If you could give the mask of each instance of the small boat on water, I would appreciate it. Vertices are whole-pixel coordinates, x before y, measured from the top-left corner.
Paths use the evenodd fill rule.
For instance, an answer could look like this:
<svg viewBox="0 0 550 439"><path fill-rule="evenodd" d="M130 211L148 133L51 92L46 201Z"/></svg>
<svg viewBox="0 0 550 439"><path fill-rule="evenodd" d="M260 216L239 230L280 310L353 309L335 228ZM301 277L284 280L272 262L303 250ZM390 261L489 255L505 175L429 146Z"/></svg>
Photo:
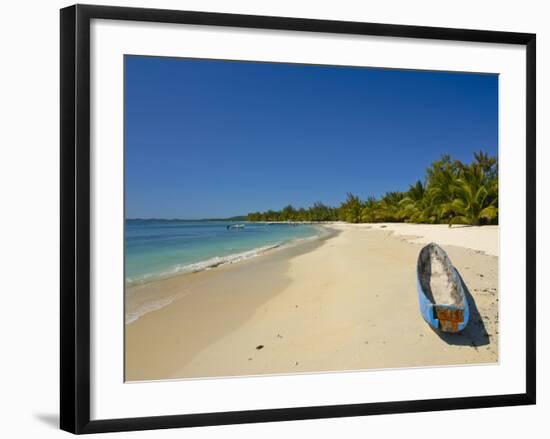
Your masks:
<svg viewBox="0 0 550 439"><path fill-rule="evenodd" d="M469 317L469 307L461 279L456 269L452 264L450 259L444 250L436 244L430 243L420 250L417 265L417 287L421 314L426 322L435 329L445 332L455 333L461 331L466 327Z"/></svg>
<svg viewBox="0 0 550 439"><path fill-rule="evenodd" d="M240 230L238 229L242 229L246 226L243 224L230 224L226 226L227 231L228 230L235 229Z"/></svg>

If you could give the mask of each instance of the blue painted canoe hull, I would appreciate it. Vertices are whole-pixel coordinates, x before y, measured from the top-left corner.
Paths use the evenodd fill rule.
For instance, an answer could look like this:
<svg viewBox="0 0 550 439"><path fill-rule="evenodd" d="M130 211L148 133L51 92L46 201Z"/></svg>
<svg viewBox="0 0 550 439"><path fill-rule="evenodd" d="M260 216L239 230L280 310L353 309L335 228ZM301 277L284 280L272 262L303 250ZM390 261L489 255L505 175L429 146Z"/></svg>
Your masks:
<svg viewBox="0 0 550 439"><path fill-rule="evenodd" d="M447 308L451 310L461 310L463 313L463 321L459 323L456 331L444 330L441 325L436 315L435 304L431 301L422 286L420 268L420 263L417 266L417 287L420 311L422 316L427 323L434 329L446 332L460 332L467 326L469 319L469 307L467 299L461 279L456 268L452 265L452 271L453 281L456 285L459 293L463 299L463 305L459 307L447 305L436 305L440 308ZM442 253L447 254L441 249Z"/></svg>

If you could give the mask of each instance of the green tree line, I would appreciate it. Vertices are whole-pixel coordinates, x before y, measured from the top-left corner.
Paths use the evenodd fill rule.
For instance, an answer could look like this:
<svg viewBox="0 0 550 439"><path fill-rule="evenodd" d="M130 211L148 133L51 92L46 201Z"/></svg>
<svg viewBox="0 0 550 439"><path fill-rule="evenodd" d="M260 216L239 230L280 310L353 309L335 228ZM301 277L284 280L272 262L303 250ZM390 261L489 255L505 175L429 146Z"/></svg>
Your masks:
<svg viewBox="0 0 550 439"><path fill-rule="evenodd" d="M352 223L401 222L440 224L464 224L473 225L498 224L498 159L480 151L474 154L474 159L469 165L453 159L448 155L444 155L428 167L423 181L419 180L403 192L388 192L378 199L371 196L363 199L349 192L346 199L337 207L332 207L316 201L310 208L298 208L288 205L280 210L269 210L265 212L252 212L247 215L247 221L343 221Z"/></svg>

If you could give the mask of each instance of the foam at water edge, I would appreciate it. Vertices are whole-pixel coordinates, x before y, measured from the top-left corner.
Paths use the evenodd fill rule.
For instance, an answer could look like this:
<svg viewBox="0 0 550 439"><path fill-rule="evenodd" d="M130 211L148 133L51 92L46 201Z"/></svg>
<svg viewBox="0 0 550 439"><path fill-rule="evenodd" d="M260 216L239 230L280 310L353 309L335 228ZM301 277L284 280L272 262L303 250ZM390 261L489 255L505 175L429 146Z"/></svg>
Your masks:
<svg viewBox="0 0 550 439"><path fill-rule="evenodd" d="M147 283L152 281L176 276L180 274L193 273L211 269L223 265L235 263L261 255L268 251L278 248L286 247L298 244L307 241L319 239L327 235L327 231L320 231L320 234L304 238L301 238L283 242L279 242L271 245L255 248L250 250L225 256L216 256L205 260L190 264L173 266L168 270L158 273L152 273L133 278L126 278L126 286L132 286Z"/></svg>
<svg viewBox="0 0 550 439"><path fill-rule="evenodd" d="M154 273L141 276L134 278L127 278L126 283L127 286L131 286L146 283L155 280L167 278L186 273L192 273L211 269L222 265L234 263L260 255L267 251L281 246L283 243L278 243L271 245L257 248L240 253L236 253L221 257L219 255L206 260L195 263L184 265L177 265L172 267L168 270L160 273Z"/></svg>
<svg viewBox="0 0 550 439"><path fill-rule="evenodd" d="M158 310L171 303L179 297L177 296L174 296L162 299L142 305L136 310L130 313L126 313L125 320L125 324L131 323L137 320L144 315L150 312Z"/></svg>
<svg viewBox="0 0 550 439"><path fill-rule="evenodd" d="M223 257L214 257L206 260L191 264L173 267L169 270L162 273L145 275L135 279L127 279L126 286L132 286L142 284L155 280L172 277L181 274L197 272L214 268L223 265L235 263L261 255L268 251L281 248L297 245L306 241L311 241L325 237L331 233L321 229L319 234L305 238L301 238L257 248L247 251L233 254ZM173 296L149 302L142 305L132 312L126 313L125 322L127 324L134 322L147 313L160 309L176 300L180 295Z"/></svg>

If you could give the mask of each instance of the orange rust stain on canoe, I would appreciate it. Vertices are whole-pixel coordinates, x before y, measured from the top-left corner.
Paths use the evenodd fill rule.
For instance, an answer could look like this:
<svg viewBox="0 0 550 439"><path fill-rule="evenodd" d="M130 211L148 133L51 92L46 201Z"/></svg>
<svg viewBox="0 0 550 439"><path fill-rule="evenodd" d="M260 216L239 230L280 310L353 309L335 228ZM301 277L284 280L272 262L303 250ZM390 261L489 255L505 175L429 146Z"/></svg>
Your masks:
<svg viewBox="0 0 550 439"><path fill-rule="evenodd" d="M445 332L458 332L458 324L464 321L464 314L463 310L435 307L436 316L439 321L441 330Z"/></svg>

